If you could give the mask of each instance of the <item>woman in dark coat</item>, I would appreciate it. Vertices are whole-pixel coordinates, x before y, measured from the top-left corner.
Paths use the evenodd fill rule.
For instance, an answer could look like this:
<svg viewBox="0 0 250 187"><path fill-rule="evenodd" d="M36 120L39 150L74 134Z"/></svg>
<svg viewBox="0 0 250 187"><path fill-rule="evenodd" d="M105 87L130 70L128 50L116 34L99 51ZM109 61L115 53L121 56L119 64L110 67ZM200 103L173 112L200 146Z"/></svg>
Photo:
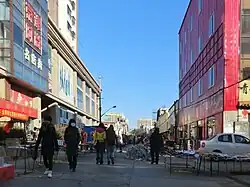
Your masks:
<svg viewBox="0 0 250 187"><path fill-rule="evenodd" d="M151 136L150 137L150 145L151 159L151 163L152 165L155 161L155 163L158 164L159 158L160 149L163 147L163 142L162 137L159 132L159 128L155 128L155 129Z"/></svg>
<svg viewBox="0 0 250 187"><path fill-rule="evenodd" d="M66 152L68 159L69 165L70 171L71 169L74 173L76 168L77 163L77 159L78 147L79 144L81 139L79 131L77 127L76 128L76 123L75 119L71 119L69 122L69 126L66 128L64 136L64 140L66 144Z"/></svg>
<svg viewBox="0 0 250 187"><path fill-rule="evenodd" d="M106 137L107 149L107 158L108 164L109 166L111 161L112 165L114 165L114 153L116 141L116 136L113 125L109 125L111 126L107 129Z"/></svg>
<svg viewBox="0 0 250 187"><path fill-rule="evenodd" d="M47 174L50 179L52 177L53 159L54 151L57 151L58 153L59 148L56 135L56 131L54 125L50 122L52 122L52 118L49 116L47 117L45 117L36 142L35 151L37 152L40 143L41 141L41 153L43 156L44 164L46 168L46 170L44 173L46 176Z"/></svg>

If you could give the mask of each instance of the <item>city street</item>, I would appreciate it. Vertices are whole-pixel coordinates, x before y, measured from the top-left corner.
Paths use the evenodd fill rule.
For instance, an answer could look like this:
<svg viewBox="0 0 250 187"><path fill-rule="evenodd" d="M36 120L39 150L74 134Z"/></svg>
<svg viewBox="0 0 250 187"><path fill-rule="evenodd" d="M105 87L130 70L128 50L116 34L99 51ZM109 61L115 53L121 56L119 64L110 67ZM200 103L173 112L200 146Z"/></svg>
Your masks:
<svg viewBox="0 0 250 187"><path fill-rule="evenodd" d="M146 162L140 161L125 160L121 154L117 154L116 162L114 166L103 165L101 166L95 164L95 154L86 154L80 157L76 173L69 173L67 163L55 164L53 179L49 179L45 176L43 176L43 170L41 169L32 174L20 176L2 186L7 187L23 187L30 186L43 187L47 185L58 187L56 186L64 187L75 186L82 187L80 186L95 187L99 186L106 187L136 187L140 186L147 187L151 187L155 186L160 187L172 186L179 187L184 187L188 186L195 187L242 187L242 186L227 178L197 176L185 173L174 174L170 176L167 170L163 167L163 163L156 165L152 165Z"/></svg>

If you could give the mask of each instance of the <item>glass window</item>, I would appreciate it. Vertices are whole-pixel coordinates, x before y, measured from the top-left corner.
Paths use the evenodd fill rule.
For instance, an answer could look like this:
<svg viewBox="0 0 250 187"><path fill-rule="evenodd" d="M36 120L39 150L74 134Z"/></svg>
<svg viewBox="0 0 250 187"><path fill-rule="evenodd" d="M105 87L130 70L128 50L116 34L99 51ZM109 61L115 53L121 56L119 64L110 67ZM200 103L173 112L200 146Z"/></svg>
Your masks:
<svg viewBox="0 0 250 187"><path fill-rule="evenodd" d="M198 11L199 15L202 9L203 3L202 1L204 0L198 0Z"/></svg>
<svg viewBox="0 0 250 187"><path fill-rule="evenodd" d="M79 109L83 110L83 92L81 90L77 88L77 105Z"/></svg>
<svg viewBox="0 0 250 187"><path fill-rule="evenodd" d="M242 17L242 34L250 34L250 15L245 15L243 16Z"/></svg>
<svg viewBox="0 0 250 187"><path fill-rule="evenodd" d="M13 24L14 30L14 42L18 44L19 46L23 46L23 32L21 28L15 23Z"/></svg>
<svg viewBox="0 0 250 187"><path fill-rule="evenodd" d="M92 107L91 105L92 109L92 116L95 116L95 103L96 102L92 101Z"/></svg>
<svg viewBox="0 0 250 187"><path fill-rule="evenodd" d="M202 81L203 80L199 79L198 84L198 96L201 96L202 94Z"/></svg>
<svg viewBox="0 0 250 187"><path fill-rule="evenodd" d="M83 82L81 78L79 77L77 77L77 84L82 90L82 82Z"/></svg>
<svg viewBox="0 0 250 187"><path fill-rule="evenodd" d="M14 60L14 75L17 77L22 78L23 72L23 64L20 62L16 60Z"/></svg>
<svg viewBox="0 0 250 187"><path fill-rule="evenodd" d="M6 39L10 39L10 22L8 21L1 21L0 24L0 36L1 40L2 38Z"/></svg>
<svg viewBox="0 0 250 187"><path fill-rule="evenodd" d="M187 39L187 34L185 30L184 37L184 41L186 45Z"/></svg>
<svg viewBox="0 0 250 187"><path fill-rule="evenodd" d="M86 104L86 112L89 113L90 113L90 99L87 95L86 98L86 102L85 100Z"/></svg>
<svg viewBox="0 0 250 187"><path fill-rule="evenodd" d="M213 34L215 30L215 17L213 12L209 19L209 38L212 34L213 36Z"/></svg>
<svg viewBox="0 0 250 187"><path fill-rule="evenodd" d="M88 85L86 83L85 90L86 94L90 94L90 89Z"/></svg>
<svg viewBox="0 0 250 187"><path fill-rule="evenodd" d="M199 55L201 53L203 46L202 39L202 35L200 35L198 40L199 44L198 42L198 47Z"/></svg>
<svg viewBox="0 0 250 187"><path fill-rule="evenodd" d="M31 69L25 66L23 66L23 80L28 81L26 82L33 83L31 82L32 78L32 73ZM34 80L34 77L33 78Z"/></svg>
<svg viewBox="0 0 250 187"><path fill-rule="evenodd" d="M244 54L250 54L250 38L242 37L241 40L241 53Z"/></svg>
<svg viewBox="0 0 250 187"><path fill-rule="evenodd" d="M193 29L193 16L191 14L190 19L190 33Z"/></svg>
<svg viewBox="0 0 250 187"><path fill-rule="evenodd" d="M193 64L194 62L193 55L194 57L193 53L193 50L191 48L190 57L190 63Z"/></svg>
<svg viewBox="0 0 250 187"><path fill-rule="evenodd" d="M235 143L248 144L250 143L250 140L247 138L243 136L239 135L234 135L235 141Z"/></svg>
<svg viewBox="0 0 250 187"><path fill-rule="evenodd" d="M5 58L1 57L0 60L0 67L1 65L4 69L5 68L6 71L9 72L10 72L10 57L3 57Z"/></svg>
<svg viewBox="0 0 250 187"><path fill-rule="evenodd" d="M95 94L92 90L92 99L95 100Z"/></svg>
<svg viewBox="0 0 250 187"><path fill-rule="evenodd" d="M9 3L5 2L0 2L0 20L9 20L10 19L9 12L10 12L9 7Z"/></svg>
<svg viewBox="0 0 250 187"><path fill-rule="evenodd" d="M17 44L15 42L14 45L14 58L19 61L22 62L23 60L24 55L23 57L24 54L23 53L23 48Z"/></svg>
<svg viewBox="0 0 250 187"><path fill-rule="evenodd" d="M68 4L67 6L67 14L71 17L72 12Z"/></svg>
<svg viewBox="0 0 250 187"><path fill-rule="evenodd" d="M225 135L221 135L218 137L218 141L221 142L225 142L232 143L232 135L231 134L227 134Z"/></svg>
<svg viewBox="0 0 250 187"><path fill-rule="evenodd" d="M190 102L193 102L193 87L191 87L190 92Z"/></svg>
<svg viewBox="0 0 250 187"><path fill-rule="evenodd" d="M215 71L214 64L209 70L208 72L209 76L208 75L209 79L209 85L208 85L210 89L213 85L214 87L215 81Z"/></svg>

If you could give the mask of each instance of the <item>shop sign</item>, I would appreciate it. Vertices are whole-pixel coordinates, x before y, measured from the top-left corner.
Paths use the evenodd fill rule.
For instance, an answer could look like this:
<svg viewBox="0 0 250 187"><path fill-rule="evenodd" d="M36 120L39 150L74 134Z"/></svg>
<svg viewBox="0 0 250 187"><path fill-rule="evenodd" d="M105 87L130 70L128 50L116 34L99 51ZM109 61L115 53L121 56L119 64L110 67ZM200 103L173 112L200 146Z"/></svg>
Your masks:
<svg viewBox="0 0 250 187"><path fill-rule="evenodd" d="M0 99L0 110L7 110L13 112L20 113L28 116L29 117L34 118L38 118L38 111L36 109L29 107L14 103L15 102L8 101L4 99ZM11 116L6 116L9 117Z"/></svg>
<svg viewBox="0 0 250 187"><path fill-rule="evenodd" d="M14 119L23 120L21 121L26 121L28 120L28 116L24 114L15 112L13 111L2 109L0 109L0 116L5 117L9 117Z"/></svg>
<svg viewBox="0 0 250 187"><path fill-rule="evenodd" d="M30 49L26 46L24 50L24 54L25 60L26 60L30 63L35 66L40 70L42 71L43 65L41 58L42 57L40 57L34 53L34 51Z"/></svg>
<svg viewBox="0 0 250 187"><path fill-rule="evenodd" d="M40 54L42 49L41 40L41 31L42 19L40 15L38 15L34 9L28 1L26 0L25 5L25 36L26 42L30 44L33 48L34 47Z"/></svg>
<svg viewBox="0 0 250 187"><path fill-rule="evenodd" d="M14 90L11 90L10 95L10 100L15 103L18 104L29 107L31 107L32 109L33 105L33 98L21 93Z"/></svg>
<svg viewBox="0 0 250 187"><path fill-rule="evenodd" d="M239 101L250 101L250 89L249 84L250 86L250 80L245 80L241 82L240 81L239 90Z"/></svg>

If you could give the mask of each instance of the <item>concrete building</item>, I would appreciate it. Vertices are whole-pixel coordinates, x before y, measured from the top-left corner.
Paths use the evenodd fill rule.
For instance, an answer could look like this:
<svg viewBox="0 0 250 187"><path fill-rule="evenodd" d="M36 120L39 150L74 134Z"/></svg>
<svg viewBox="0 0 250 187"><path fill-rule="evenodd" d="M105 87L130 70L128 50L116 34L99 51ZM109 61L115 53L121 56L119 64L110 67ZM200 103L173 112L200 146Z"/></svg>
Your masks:
<svg viewBox="0 0 250 187"><path fill-rule="evenodd" d="M114 127L114 129L117 135L121 135L123 134L127 135L129 130L129 121L125 116L125 115L121 113L110 112L106 114L105 115L102 120L103 123L108 127L109 125L113 125Z"/></svg>
<svg viewBox="0 0 250 187"><path fill-rule="evenodd" d="M137 128L140 129L144 129L145 132L149 133L150 131L150 130L154 128L154 124L152 119L150 118L141 118L137 120Z"/></svg>
<svg viewBox="0 0 250 187"><path fill-rule="evenodd" d="M177 99L170 107L168 111L169 117L168 115L167 124L168 138L171 140L176 140L176 141L178 140L180 136L180 132L181 132L178 126L179 124L178 116L179 106L179 102Z"/></svg>
<svg viewBox="0 0 250 187"><path fill-rule="evenodd" d="M1 88L0 95L0 126L10 121L20 124L25 124L32 128L41 126L42 116L47 115L51 115L55 124L67 124L70 118L75 118L80 123L96 124L98 120L98 110L99 104L97 99L100 94L100 88L95 80L79 57L71 47L59 30L57 25L48 17L48 7L47 0L36 1L22 0L11 3L4 1L0 3L0 51L5 52L0 54L0 84Z"/></svg>
<svg viewBox="0 0 250 187"><path fill-rule="evenodd" d="M168 109L166 108L159 108L157 112L157 116L156 127L158 127L160 131L160 133L163 133L167 131L168 129L168 116L169 118Z"/></svg>
<svg viewBox="0 0 250 187"><path fill-rule="evenodd" d="M59 29L59 30L65 38L75 52L78 53L78 0L48 0L49 10L49 15Z"/></svg>
<svg viewBox="0 0 250 187"><path fill-rule="evenodd" d="M179 79L179 105L180 109L179 116L179 123L184 133L184 138L189 139L193 133L195 139L205 139L212 136L217 133L226 132L235 132L244 134L249 136L249 114L250 95L249 88L250 63L249 59L250 53L249 49L250 41L250 28L249 30L250 18L249 12L250 6L250 0L223 0L217 1L213 0L209 1L195 0L191 0L180 28L179 35ZM202 137L199 137L200 133Z"/></svg>

